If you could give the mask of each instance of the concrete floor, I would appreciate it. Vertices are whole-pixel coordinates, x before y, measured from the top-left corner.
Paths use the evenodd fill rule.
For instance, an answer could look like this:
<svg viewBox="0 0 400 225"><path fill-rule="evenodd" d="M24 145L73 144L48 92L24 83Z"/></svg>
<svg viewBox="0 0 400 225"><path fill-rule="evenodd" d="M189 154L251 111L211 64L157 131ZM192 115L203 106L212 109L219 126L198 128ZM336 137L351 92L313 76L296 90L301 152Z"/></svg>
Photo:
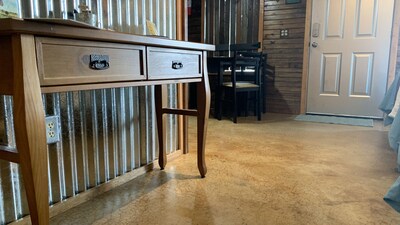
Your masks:
<svg viewBox="0 0 400 225"><path fill-rule="evenodd" d="M292 121L292 117L283 115L267 114L261 122L256 122L253 116L246 119L240 118L237 125L227 120L219 121L211 119L209 123L206 158L209 171L205 179L200 179L196 166L196 150L194 120L191 121L191 153L180 157L168 163L164 172L156 169L102 195L94 200L85 203L51 219L51 224L175 224L297 224L400 224L400 216L381 199L399 174L395 172L395 155L389 148L387 141L387 133L379 121L371 128Z"/></svg>

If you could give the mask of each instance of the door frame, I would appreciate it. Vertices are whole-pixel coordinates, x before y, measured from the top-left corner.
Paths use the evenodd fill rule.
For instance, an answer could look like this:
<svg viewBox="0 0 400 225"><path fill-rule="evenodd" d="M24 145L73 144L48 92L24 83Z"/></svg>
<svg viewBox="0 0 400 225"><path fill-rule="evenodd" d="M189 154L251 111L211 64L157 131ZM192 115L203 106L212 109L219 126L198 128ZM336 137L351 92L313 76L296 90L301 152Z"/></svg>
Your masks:
<svg viewBox="0 0 400 225"><path fill-rule="evenodd" d="M312 16L312 4L314 0L307 0L306 7L305 29L304 42L303 62L302 79L301 97L300 108L300 114L305 114L307 109L307 97L308 91L307 87L308 83L309 68L310 50L311 22ZM391 41L389 57L389 63L388 82L387 89L393 81L395 76L396 68L397 56L399 37L400 15L400 0L394 0L394 10L392 28Z"/></svg>

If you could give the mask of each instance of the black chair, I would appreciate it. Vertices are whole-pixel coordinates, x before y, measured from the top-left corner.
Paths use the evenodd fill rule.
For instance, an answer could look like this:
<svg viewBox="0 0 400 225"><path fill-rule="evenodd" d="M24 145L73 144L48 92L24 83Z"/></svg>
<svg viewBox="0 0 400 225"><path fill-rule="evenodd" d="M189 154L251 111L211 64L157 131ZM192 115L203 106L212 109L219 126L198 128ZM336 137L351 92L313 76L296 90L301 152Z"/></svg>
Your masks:
<svg viewBox="0 0 400 225"><path fill-rule="evenodd" d="M260 57L260 65L261 87L261 98L262 112L266 114L266 88L267 80L273 81L275 78L275 66L269 65L267 62L268 53L262 53L261 55L257 52L258 53L252 52L239 52L240 55L247 57Z"/></svg>
<svg viewBox="0 0 400 225"><path fill-rule="evenodd" d="M222 106L224 102L229 102L232 104L233 122L237 124L237 118L239 109L238 104L238 100L239 94L243 94L246 100L246 113L248 108L248 98L250 93L254 94L255 103L254 104L255 108L254 111L258 120L261 120L261 91L260 60L263 53L255 53L251 55L249 54L245 56L238 52L234 52L234 56L220 61L220 68L218 74L218 82L216 90L216 109L217 119L221 120L222 114ZM226 69L230 69L230 73L229 80L224 81L224 74ZM231 95L231 99L227 99L229 94Z"/></svg>

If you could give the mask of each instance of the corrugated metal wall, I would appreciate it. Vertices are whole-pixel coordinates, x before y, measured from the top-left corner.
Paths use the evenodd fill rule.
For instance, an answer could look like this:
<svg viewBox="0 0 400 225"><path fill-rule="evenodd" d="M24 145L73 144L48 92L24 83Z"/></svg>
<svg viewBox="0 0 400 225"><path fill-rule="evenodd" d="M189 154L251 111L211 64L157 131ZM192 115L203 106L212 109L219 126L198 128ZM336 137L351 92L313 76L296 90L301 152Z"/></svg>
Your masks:
<svg viewBox="0 0 400 225"><path fill-rule="evenodd" d="M155 160L158 154L154 102L154 86L140 87L120 88L73 92L45 94L42 96L46 116L59 115L62 133L60 142L48 145L49 185L49 196L50 204L54 204L98 185ZM20 17L47 17L68 18L68 13L78 8L79 4L85 3L98 17L98 26L102 28L111 29L121 32L136 34L147 34L146 27L146 19L155 23L160 35L167 36L172 39L176 39L176 0L88 0L84 1L50 0L20 0ZM11 163L0 160L0 224L8 223L29 214L24 188L18 164ZM15 149L12 109L12 96L0 96L0 144ZM169 116L167 122L167 151L171 152L177 150L177 116ZM168 107L176 107L176 85L168 85Z"/></svg>

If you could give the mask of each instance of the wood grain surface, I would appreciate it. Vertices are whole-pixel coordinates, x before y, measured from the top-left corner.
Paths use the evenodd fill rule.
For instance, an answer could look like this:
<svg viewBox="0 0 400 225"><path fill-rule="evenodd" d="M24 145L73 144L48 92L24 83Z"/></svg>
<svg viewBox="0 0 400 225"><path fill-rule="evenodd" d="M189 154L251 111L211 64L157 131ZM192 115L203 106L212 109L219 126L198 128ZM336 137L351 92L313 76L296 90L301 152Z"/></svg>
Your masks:
<svg viewBox="0 0 400 225"><path fill-rule="evenodd" d="M176 78L178 79L184 77L188 78L201 77L201 51L197 51L179 50L163 48L151 47L147 47L148 69L148 76L149 80L160 79L167 79ZM178 62L182 64L183 67L179 69L173 69L171 65L175 62Z"/></svg>
<svg viewBox="0 0 400 225"><path fill-rule="evenodd" d="M162 38L128 34L105 30L100 30L68 26L46 23L18 20L20 19L0 19L0 33L5 34L19 33L22 34L34 34L38 36L72 38L86 40L91 40L104 41L118 43L143 44L171 48L182 48L200 50L215 51L215 45L204 44L189 42L173 40Z"/></svg>
<svg viewBox="0 0 400 225"><path fill-rule="evenodd" d="M14 78L14 92L13 96L14 110L14 119L16 146L20 156L20 165L23 177L32 223L35 224L45 225L49 224L49 212L47 166L47 153L45 131L45 116L41 97L39 79L37 72L37 67L35 55L34 35L14 35L12 39Z"/></svg>
<svg viewBox="0 0 400 225"><path fill-rule="evenodd" d="M94 83L124 81L145 80L146 76L144 68L145 63L145 59L144 55L145 47L143 46L120 44L116 44L88 41L73 40L57 38L37 38L36 40L39 76L42 87L43 86L71 84ZM99 55L106 55L109 59L109 68L104 70L95 70L89 67L90 57L92 54Z"/></svg>

